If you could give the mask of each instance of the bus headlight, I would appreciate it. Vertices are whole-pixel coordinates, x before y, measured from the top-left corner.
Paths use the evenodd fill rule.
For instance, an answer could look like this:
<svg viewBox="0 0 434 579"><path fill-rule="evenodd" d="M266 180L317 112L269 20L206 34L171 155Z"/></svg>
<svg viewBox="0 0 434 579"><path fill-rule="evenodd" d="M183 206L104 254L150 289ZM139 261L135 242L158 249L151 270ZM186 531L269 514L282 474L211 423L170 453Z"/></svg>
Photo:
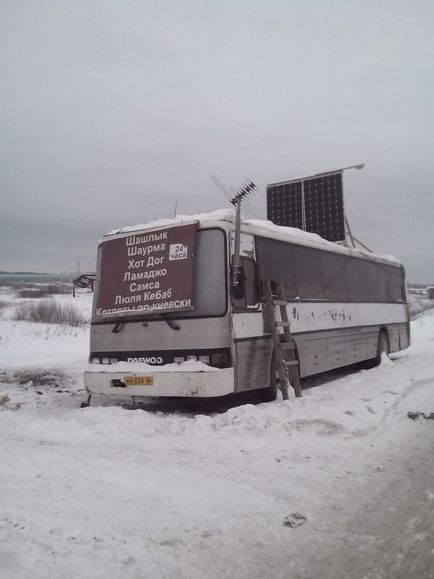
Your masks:
<svg viewBox="0 0 434 579"><path fill-rule="evenodd" d="M210 356L208 355L200 355L198 359L199 361L205 363L205 364L209 364L210 362Z"/></svg>
<svg viewBox="0 0 434 579"><path fill-rule="evenodd" d="M181 356L177 356L175 357L174 358L174 363L175 363L179 364L184 362L185 360L185 358Z"/></svg>

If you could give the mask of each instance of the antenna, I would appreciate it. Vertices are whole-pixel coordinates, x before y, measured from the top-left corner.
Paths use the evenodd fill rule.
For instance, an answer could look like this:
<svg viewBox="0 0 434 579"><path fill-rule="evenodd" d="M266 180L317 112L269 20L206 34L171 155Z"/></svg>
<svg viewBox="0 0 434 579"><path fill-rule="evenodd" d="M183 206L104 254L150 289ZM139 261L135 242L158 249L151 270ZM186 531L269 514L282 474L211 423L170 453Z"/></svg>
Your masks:
<svg viewBox="0 0 434 579"><path fill-rule="evenodd" d="M237 192L230 200L233 205L238 207L238 206L243 199L245 197L251 193L256 189L256 185L251 181L247 180L245 184L238 189Z"/></svg>
<svg viewBox="0 0 434 579"><path fill-rule="evenodd" d="M234 246L234 252L232 266L232 286L236 289L240 287L242 276L240 261L240 241L241 203L245 197L252 193L256 190L256 185L250 180L248 180L240 187L234 193L232 189L230 194L217 177L211 176L210 178L217 187L236 209L235 233Z"/></svg>

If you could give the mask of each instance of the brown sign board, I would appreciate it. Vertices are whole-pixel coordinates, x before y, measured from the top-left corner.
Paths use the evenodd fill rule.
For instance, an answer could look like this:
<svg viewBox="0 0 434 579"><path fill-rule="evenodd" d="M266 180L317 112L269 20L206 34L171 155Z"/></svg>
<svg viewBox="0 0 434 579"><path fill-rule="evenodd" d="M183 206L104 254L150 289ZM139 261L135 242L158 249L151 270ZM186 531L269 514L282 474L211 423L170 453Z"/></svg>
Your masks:
<svg viewBox="0 0 434 579"><path fill-rule="evenodd" d="M135 232L128 235L112 238L101 243L101 263L95 314L98 317L125 315L131 316L150 313L181 311L194 309L194 275L197 223Z"/></svg>

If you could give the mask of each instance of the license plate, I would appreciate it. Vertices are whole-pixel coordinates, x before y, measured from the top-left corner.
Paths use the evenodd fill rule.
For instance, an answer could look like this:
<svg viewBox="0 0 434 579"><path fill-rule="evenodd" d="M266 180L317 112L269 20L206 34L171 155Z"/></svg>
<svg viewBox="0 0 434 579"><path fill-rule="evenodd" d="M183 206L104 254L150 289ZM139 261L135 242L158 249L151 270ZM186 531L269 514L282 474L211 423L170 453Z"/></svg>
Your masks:
<svg viewBox="0 0 434 579"><path fill-rule="evenodd" d="M128 376L123 378L123 382L128 386L152 386L154 382L153 381L153 377L149 376Z"/></svg>

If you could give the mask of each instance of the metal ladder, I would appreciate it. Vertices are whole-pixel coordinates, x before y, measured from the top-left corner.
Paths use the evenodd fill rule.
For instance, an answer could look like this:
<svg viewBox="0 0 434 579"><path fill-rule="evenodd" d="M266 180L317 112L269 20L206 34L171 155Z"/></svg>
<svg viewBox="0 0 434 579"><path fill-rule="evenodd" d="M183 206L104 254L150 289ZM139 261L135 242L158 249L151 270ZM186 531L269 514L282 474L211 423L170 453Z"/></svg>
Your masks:
<svg viewBox="0 0 434 579"><path fill-rule="evenodd" d="M276 288L276 294L273 296L271 282L268 278L264 283L264 302L265 306L264 319L266 322L266 328L270 330L274 347L274 353L279 380L279 386L284 400L288 399L288 385L292 386L296 397L302 397L299 372L299 363L297 359L294 342L291 333L287 313L287 307L288 303L285 297L283 285L281 281ZM276 306L280 311L280 321L276 317ZM281 326L283 329L283 335L278 330Z"/></svg>

